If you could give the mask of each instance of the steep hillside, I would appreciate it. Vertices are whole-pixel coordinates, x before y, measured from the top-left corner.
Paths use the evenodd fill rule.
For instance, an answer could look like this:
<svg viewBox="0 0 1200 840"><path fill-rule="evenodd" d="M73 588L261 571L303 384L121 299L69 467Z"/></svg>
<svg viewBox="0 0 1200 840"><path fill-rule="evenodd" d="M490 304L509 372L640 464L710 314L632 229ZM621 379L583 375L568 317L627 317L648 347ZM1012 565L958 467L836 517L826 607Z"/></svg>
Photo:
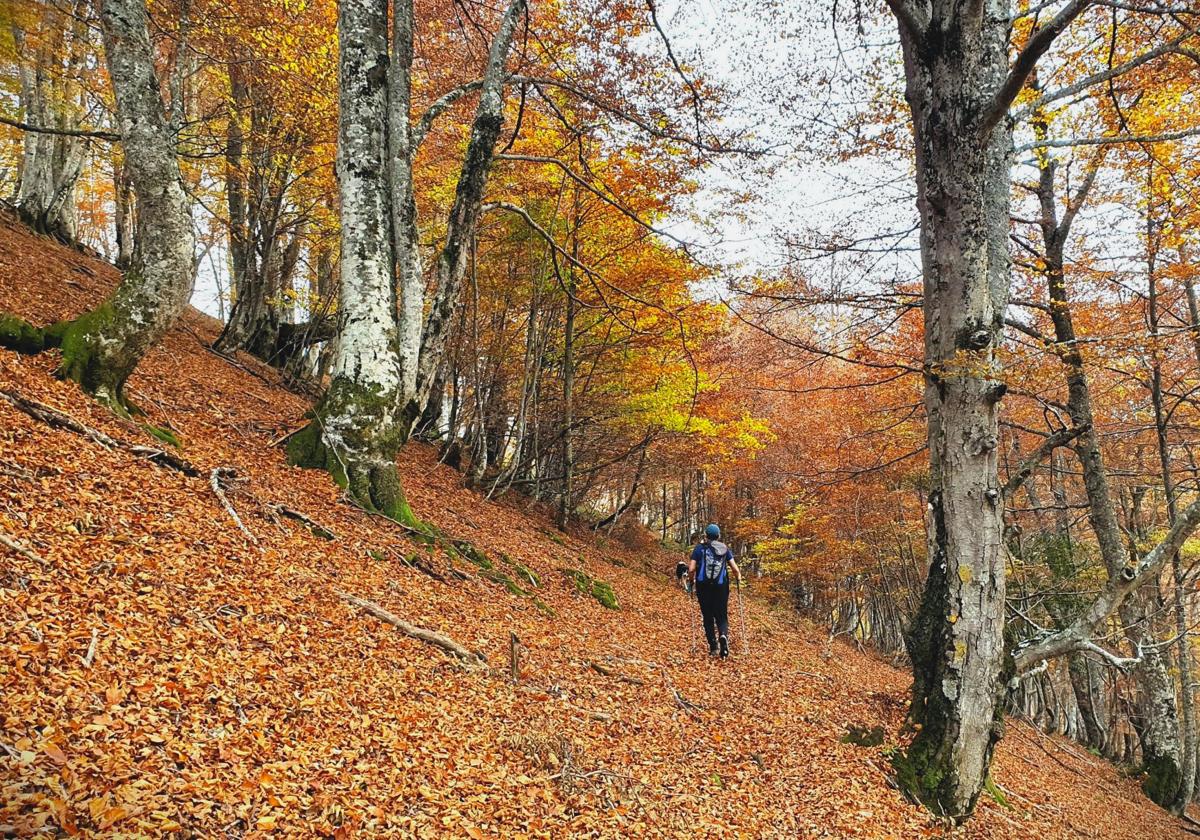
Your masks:
<svg viewBox="0 0 1200 840"><path fill-rule="evenodd" d="M430 554L395 525L352 508L325 475L289 468L276 441L299 424L306 401L278 386L276 374L245 358L233 364L207 349L219 325L193 311L132 379L130 395L154 426L171 429L197 475L188 476L148 456L55 427L0 399L0 538L0 621L0 834L177 837L938 837L946 831L890 787L886 749L897 742L907 683L904 673L750 599L750 646L725 664L691 653L684 597L667 581L673 557L558 535L543 517L479 498L420 446L409 447L402 466L414 509L454 537L473 542L488 559ZM948 836L988 838L1183 838L1185 828L1143 799L1136 783L1073 746L1014 723L999 750L995 778L1009 804L986 801L973 824ZM41 323L80 312L116 281L114 270L2 222L0 226L0 307ZM120 442L162 446L146 429L116 418L52 376L56 359L0 352L0 391L52 407ZM368 599L411 623L438 631L487 656L488 671L474 670L351 603L344 595ZM858 747L840 741L849 725L884 727L883 747ZM581 575L611 584L619 610L580 590ZM524 647L518 683L512 681L508 657L513 632Z"/></svg>

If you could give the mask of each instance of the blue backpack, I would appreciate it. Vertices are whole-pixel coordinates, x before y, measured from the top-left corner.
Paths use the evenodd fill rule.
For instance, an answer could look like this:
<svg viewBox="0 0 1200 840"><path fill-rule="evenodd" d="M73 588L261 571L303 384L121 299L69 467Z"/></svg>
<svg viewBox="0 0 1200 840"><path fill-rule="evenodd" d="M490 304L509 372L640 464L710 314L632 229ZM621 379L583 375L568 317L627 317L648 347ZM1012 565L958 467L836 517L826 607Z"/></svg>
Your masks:
<svg viewBox="0 0 1200 840"><path fill-rule="evenodd" d="M719 585L727 584L728 578L728 562L730 558L730 550L724 543L714 540L702 545L703 553L697 568L696 579L697 583L713 583Z"/></svg>

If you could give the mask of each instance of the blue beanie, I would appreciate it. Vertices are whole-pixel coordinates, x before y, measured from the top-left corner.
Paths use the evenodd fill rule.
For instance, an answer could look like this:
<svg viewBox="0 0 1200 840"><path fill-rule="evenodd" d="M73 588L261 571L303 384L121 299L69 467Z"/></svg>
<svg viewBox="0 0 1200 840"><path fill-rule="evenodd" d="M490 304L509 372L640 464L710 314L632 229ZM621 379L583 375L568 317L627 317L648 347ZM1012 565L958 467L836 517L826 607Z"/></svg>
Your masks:
<svg viewBox="0 0 1200 840"><path fill-rule="evenodd" d="M718 525L714 524L709 524L705 530L705 534L708 539L713 540L720 538L720 529Z"/></svg>

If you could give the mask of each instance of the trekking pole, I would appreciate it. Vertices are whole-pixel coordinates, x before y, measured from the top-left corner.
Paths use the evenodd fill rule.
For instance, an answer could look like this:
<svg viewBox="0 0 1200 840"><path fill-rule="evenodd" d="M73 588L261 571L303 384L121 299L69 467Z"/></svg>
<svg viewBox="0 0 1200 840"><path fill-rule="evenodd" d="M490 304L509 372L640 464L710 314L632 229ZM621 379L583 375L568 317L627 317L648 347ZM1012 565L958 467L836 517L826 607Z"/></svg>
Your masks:
<svg viewBox="0 0 1200 840"><path fill-rule="evenodd" d="M690 603L691 592L685 587L685 602L686 608L689 618L689 634L691 654L694 656L697 652L696 645L695 618L694 612Z"/></svg>
<svg viewBox="0 0 1200 840"><path fill-rule="evenodd" d="M737 581L737 586L738 602L742 641L741 644L743 655L749 652L744 603L742 596L741 578L739 574Z"/></svg>

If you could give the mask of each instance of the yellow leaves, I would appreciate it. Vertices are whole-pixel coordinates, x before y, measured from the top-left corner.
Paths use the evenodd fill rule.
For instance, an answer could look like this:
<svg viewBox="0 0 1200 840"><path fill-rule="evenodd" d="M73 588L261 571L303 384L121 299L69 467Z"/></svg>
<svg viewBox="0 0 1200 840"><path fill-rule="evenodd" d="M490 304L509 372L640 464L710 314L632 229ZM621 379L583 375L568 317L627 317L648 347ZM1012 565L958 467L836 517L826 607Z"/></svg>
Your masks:
<svg viewBox="0 0 1200 840"><path fill-rule="evenodd" d="M52 742L48 741L42 745L42 751L56 763L62 765L67 763L67 758L62 749Z"/></svg>
<svg viewBox="0 0 1200 840"><path fill-rule="evenodd" d="M99 826L101 830L107 830L119 822L129 817L131 813L129 809L123 806L115 806L105 810L98 821Z"/></svg>

